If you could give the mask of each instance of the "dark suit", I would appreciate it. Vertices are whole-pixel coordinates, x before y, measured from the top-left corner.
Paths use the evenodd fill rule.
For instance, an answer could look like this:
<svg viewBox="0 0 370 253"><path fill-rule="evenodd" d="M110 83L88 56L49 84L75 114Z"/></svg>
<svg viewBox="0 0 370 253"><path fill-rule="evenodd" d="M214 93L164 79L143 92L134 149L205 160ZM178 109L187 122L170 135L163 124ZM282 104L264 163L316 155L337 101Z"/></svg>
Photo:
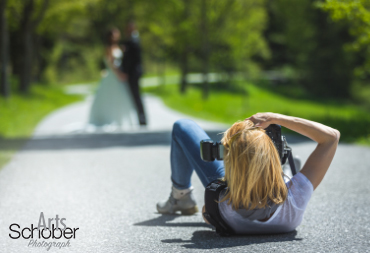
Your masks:
<svg viewBox="0 0 370 253"><path fill-rule="evenodd" d="M140 94L139 81L140 76L141 78L142 72L141 50L139 41L139 37L131 37L131 39L127 41L123 42L125 49L120 69L122 72L128 75L128 82L137 108L140 125L146 125L146 118L141 98Z"/></svg>

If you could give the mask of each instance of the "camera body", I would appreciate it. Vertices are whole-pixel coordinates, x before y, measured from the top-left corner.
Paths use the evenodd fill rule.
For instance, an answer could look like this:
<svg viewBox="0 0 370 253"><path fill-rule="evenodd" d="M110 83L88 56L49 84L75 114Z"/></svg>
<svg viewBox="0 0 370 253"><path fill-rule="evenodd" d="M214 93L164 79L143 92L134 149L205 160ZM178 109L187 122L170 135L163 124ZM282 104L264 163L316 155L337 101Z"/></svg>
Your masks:
<svg viewBox="0 0 370 253"><path fill-rule="evenodd" d="M270 137L276 148L278 152L280 158L281 164L285 164L292 149L288 145L285 136L282 136L281 131L281 125L272 124L265 129L265 133ZM215 142L210 139L205 139L200 142L200 153L202 161L210 162L216 160L223 160L224 146L219 142Z"/></svg>

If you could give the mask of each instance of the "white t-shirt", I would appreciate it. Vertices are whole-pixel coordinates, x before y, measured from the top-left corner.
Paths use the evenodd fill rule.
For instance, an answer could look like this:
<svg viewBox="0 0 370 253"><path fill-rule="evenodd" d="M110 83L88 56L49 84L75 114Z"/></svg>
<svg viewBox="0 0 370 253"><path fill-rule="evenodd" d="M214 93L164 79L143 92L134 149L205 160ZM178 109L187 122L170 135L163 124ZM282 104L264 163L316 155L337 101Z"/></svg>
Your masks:
<svg viewBox="0 0 370 253"><path fill-rule="evenodd" d="M303 215L309 200L313 192L313 187L311 182L302 173L298 173L286 183L288 190L288 194L287 198L283 204L279 206L271 218L264 222L254 220L246 219L232 209L231 205L226 204L229 201L220 202L219 207L220 213L225 222L234 229L237 234L254 234L277 233L283 233L293 231L301 222L303 218Z"/></svg>

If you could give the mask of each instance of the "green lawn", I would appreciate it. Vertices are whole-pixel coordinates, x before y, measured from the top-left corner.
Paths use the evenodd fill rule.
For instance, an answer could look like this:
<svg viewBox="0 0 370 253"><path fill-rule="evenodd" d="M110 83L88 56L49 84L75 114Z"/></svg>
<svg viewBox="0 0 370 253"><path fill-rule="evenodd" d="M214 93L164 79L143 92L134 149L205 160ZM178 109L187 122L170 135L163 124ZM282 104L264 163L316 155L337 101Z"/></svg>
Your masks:
<svg viewBox="0 0 370 253"><path fill-rule="evenodd" d="M238 120L242 120L257 112L273 112L300 117L320 122L336 128L341 131L341 140L366 144L370 144L370 115L367 111L347 102L339 101L315 101L303 98L293 98L274 92L269 89L246 82L241 82L231 88L216 84L211 84L210 97L206 100L202 100L200 85L194 85L190 87L185 95L179 94L177 85L168 85L164 87L147 87L143 91L154 94L162 98L165 104L170 107L186 114L205 119L231 124Z"/></svg>
<svg viewBox="0 0 370 253"><path fill-rule="evenodd" d="M31 134L39 121L49 113L58 108L71 103L82 99L82 96L67 95L63 92L62 87L45 86L37 85L33 85L30 94L26 96L16 94L12 94L11 98L5 99L0 96L0 169L9 160L14 152L20 148Z"/></svg>

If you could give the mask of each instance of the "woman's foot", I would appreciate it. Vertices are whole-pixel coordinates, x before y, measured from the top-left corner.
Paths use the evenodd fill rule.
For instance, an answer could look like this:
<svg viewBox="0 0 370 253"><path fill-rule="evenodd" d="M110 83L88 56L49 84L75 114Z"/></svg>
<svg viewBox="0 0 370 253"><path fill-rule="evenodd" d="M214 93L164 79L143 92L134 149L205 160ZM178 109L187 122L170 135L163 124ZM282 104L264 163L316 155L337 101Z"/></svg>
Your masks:
<svg viewBox="0 0 370 253"><path fill-rule="evenodd" d="M177 190L177 189L173 187L172 191L168 200L167 201L159 202L157 204L157 210L159 213L166 214L173 214L177 212L175 211L180 211L182 215L191 215L197 212L198 212L198 206L197 208L196 202L192 193L192 189L181 190Z"/></svg>

